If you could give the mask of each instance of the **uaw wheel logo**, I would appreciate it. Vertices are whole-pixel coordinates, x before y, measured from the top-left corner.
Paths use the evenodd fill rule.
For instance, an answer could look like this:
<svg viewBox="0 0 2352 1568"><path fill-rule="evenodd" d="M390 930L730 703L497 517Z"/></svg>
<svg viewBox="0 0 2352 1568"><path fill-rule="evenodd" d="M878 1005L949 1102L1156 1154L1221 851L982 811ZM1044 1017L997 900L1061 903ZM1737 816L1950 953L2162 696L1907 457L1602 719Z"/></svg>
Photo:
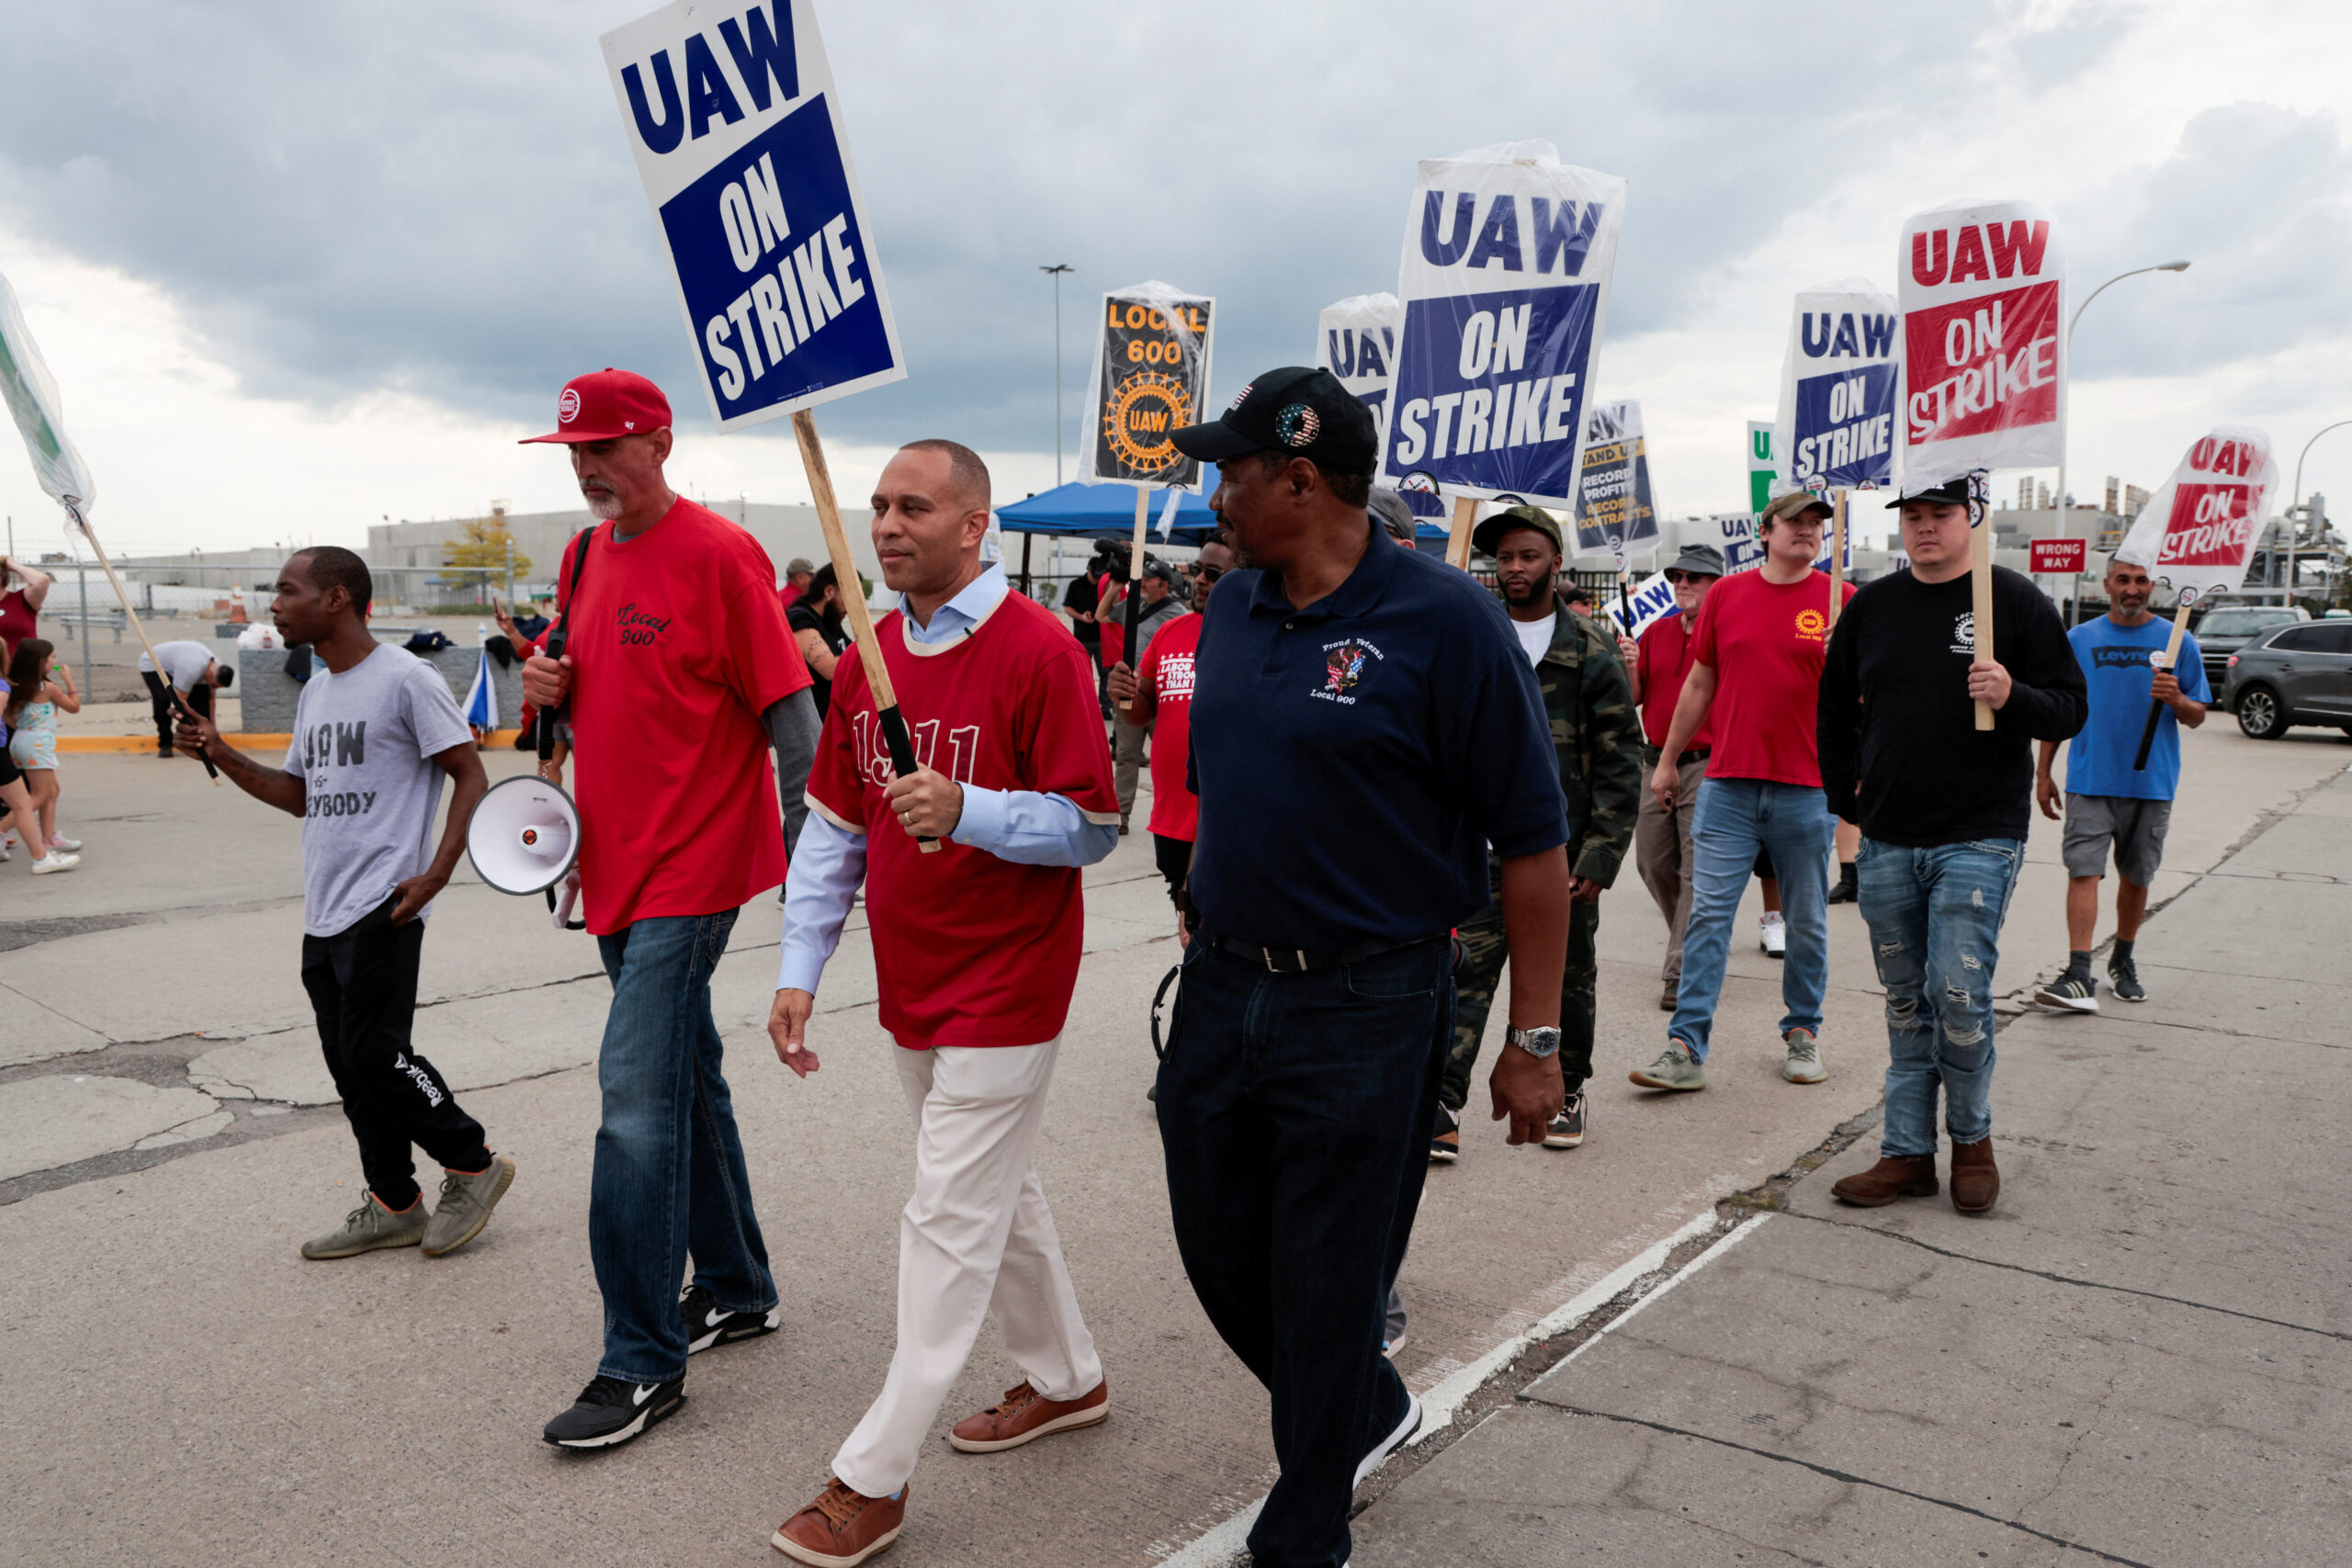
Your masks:
<svg viewBox="0 0 2352 1568"><path fill-rule="evenodd" d="M578 415L580 408L580 398L575 389L567 388L561 392L559 401L559 424L567 424L574 421Z"/></svg>
<svg viewBox="0 0 2352 1568"><path fill-rule="evenodd" d="M1184 460L1170 438L1174 429L1193 423L1189 393L1182 381L1165 373L1144 371L1121 380L1104 412L1104 439L1115 459L1127 470L1152 477L1173 468Z"/></svg>
<svg viewBox="0 0 2352 1568"><path fill-rule="evenodd" d="M1804 640L1821 640L1828 626L1826 615L1818 609L1808 608L1799 612L1795 618L1795 629L1798 636Z"/></svg>

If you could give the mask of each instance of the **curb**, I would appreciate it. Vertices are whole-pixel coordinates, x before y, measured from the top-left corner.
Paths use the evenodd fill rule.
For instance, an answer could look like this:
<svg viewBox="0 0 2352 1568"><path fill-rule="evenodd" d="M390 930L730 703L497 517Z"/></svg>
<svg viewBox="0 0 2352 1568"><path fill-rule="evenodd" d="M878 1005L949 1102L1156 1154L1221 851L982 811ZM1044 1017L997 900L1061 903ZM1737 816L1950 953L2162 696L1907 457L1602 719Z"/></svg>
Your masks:
<svg viewBox="0 0 2352 1568"><path fill-rule="evenodd" d="M56 750L61 753L86 754L153 752L156 743L153 736L69 735L57 738ZM235 732L223 737L232 746L243 750L283 750L293 740L290 733ZM514 728L491 731L483 742L485 748L511 747L521 733Z"/></svg>

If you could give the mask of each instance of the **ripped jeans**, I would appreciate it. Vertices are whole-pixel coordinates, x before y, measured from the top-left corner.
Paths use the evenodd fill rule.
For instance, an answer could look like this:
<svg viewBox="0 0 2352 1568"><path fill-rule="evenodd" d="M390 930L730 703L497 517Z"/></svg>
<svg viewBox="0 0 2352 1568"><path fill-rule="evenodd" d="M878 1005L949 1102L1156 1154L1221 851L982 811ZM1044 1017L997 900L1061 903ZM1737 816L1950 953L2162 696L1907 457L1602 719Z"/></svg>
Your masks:
<svg viewBox="0 0 2352 1568"><path fill-rule="evenodd" d="M1864 838L1857 858L1858 904L1869 929L1878 976L1885 990L1891 1060L1885 1080L1883 1154L1894 1157L1933 1156L1938 1145L1935 1122L1939 1086L1943 1089L1947 1127L1955 1144L1974 1144L1991 1134L1989 1096L1996 1058L1992 987L2000 928L2022 863L2022 840L1995 839L1916 850Z"/></svg>

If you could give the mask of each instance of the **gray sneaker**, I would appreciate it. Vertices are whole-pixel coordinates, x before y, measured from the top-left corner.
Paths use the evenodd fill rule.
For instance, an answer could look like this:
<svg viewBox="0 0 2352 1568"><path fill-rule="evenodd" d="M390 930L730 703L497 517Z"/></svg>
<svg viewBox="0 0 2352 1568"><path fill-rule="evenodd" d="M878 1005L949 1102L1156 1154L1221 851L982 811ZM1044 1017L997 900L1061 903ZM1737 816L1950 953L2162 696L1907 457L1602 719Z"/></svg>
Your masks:
<svg viewBox="0 0 2352 1568"><path fill-rule="evenodd" d="M1812 1084L1825 1081L1827 1076L1816 1037L1809 1031L1796 1027L1784 1034L1786 1055L1781 1072L1788 1081L1800 1084Z"/></svg>
<svg viewBox="0 0 2352 1568"><path fill-rule="evenodd" d="M488 1167L474 1175L446 1172L434 1213L423 1235L423 1250L427 1257L441 1257L467 1244L478 1235L514 1180L517 1167L511 1157L496 1154Z"/></svg>
<svg viewBox="0 0 2352 1568"><path fill-rule="evenodd" d="M1665 1051L1646 1068L1635 1070L1629 1076L1632 1082L1641 1087L1680 1091L1703 1090L1706 1081L1702 1065L1694 1059L1680 1041L1670 1041Z"/></svg>
<svg viewBox="0 0 2352 1568"><path fill-rule="evenodd" d="M376 1249L418 1246L424 1238L428 1215L420 1197L407 1211L396 1213L387 1210L372 1191L368 1191L361 1205L349 1213L340 1229L302 1244L301 1256L315 1260L344 1258Z"/></svg>

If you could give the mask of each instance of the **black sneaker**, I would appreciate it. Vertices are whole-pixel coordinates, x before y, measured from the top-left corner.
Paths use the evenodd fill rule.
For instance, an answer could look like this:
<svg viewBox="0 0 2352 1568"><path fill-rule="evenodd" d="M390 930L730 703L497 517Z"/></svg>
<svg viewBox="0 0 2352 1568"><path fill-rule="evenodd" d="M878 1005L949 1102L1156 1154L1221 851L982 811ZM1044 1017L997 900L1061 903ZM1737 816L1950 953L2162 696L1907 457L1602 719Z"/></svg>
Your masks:
<svg viewBox="0 0 2352 1568"><path fill-rule="evenodd" d="M1430 1160L1434 1163L1453 1163L1458 1160L1460 1152L1459 1131L1459 1115L1441 1102L1436 1109L1429 1152Z"/></svg>
<svg viewBox="0 0 2352 1568"><path fill-rule="evenodd" d="M1585 1094L1579 1089L1567 1095L1563 1111L1550 1124L1543 1140L1544 1147L1562 1149L1578 1147L1584 1140L1586 1128L1587 1102Z"/></svg>
<svg viewBox="0 0 2352 1568"><path fill-rule="evenodd" d="M2034 994L2034 1000L2051 1007L2093 1014L2098 1013L2097 982L2088 976L2068 971L2054 981L2039 988Z"/></svg>
<svg viewBox="0 0 2352 1568"><path fill-rule="evenodd" d="M2144 1000L2147 994L2137 975L2135 960L2128 957L2111 958L2108 971L2109 988L2116 997L2126 1001L2138 1002Z"/></svg>
<svg viewBox="0 0 2352 1568"><path fill-rule="evenodd" d="M582 1390L572 1406L546 1424L542 1436L548 1443L576 1449L595 1449L619 1445L636 1438L650 1427L674 1413L684 1403L683 1378L647 1386L598 1375Z"/></svg>
<svg viewBox="0 0 2352 1568"><path fill-rule="evenodd" d="M780 1306L763 1313L733 1313L717 1304L713 1293L697 1285L687 1288L679 1305L687 1335L689 1355L716 1346L775 1332L781 1325Z"/></svg>

